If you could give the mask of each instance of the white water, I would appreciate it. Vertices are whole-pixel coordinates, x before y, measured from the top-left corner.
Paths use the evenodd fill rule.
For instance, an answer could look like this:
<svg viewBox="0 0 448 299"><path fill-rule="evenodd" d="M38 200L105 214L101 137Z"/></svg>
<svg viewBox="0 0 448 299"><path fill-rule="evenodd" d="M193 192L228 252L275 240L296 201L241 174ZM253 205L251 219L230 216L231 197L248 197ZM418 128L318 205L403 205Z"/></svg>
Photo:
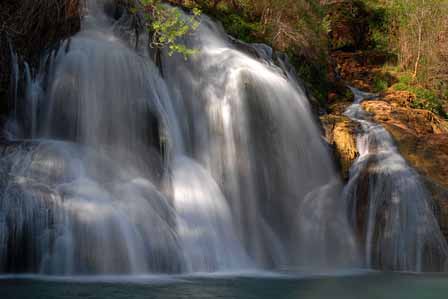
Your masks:
<svg viewBox="0 0 448 299"><path fill-rule="evenodd" d="M357 147L360 155L355 162L350 171L350 179L345 189L346 197L351 208L352 221L358 232L364 238L366 262L368 267L386 270L403 271L438 271L443 270L448 257L448 246L441 232L434 214L431 197L422 182L418 174L412 169L398 152L390 135L382 126L371 121L367 112L362 109L361 102L365 99L375 97L375 95L362 92L356 89L351 88L355 95L355 102L345 111L346 115L360 124L361 130L357 138Z"/></svg>
<svg viewBox="0 0 448 299"><path fill-rule="evenodd" d="M186 61L181 57L162 57L163 78L147 53L136 52L114 29L113 21L103 13L102 2L89 2L89 9L80 32L43 60L39 71L26 70L26 94L17 97L17 108L8 126L11 143L3 145L1 160L0 235L0 272L62 274L126 274L227 271L305 267L309 269L344 267L357 264L356 244L347 220L346 207L340 195L342 187L312 116L307 98L291 72L274 64L286 65L265 46L236 44L230 41L221 28L205 17L198 32L186 39L186 43L199 49L199 54ZM258 57L247 55L239 48L244 48Z"/></svg>
<svg viewBox="0 0 448 299"><path fill-rule="evenodd" d="M263 45L246 45L230 41L219 26L205 17L196 35L187 38L186 45L199 48L201 52L185 62L182 57L164 58L162 69L170 90L175 97L175 109L182 125L183 138L187 152L211 174L229 203L239 236L252 259L259 265L277 268L303 265L324 266L347 265L356 260L356 247L346 219L344 203L340 199L341 182L335 172L327 149L323 146L319 131L313 119L307 98L291 73L274 65L274 60L285 63L271 54L273 50ZM239 48L249 49L253 56L243 53Z"/></svg>

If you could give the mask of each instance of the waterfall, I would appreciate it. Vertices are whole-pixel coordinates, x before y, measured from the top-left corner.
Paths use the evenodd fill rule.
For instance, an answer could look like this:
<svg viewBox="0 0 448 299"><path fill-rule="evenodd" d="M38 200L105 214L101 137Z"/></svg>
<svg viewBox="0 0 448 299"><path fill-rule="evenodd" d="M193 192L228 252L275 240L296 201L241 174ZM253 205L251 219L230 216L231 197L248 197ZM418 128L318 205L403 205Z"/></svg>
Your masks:
<svg viewBox="0 0 448 299"><path fill-rule="evenodd" d="M362 92L354 88L351 88L355 95L355 102L344 112L347 116L360 124L361 130L357 139L357 147L360 154L350 171L350 179L346 187L345 194L351 208L352 221L358 232L364 238L366 262L369 267L397 271L441 271L448 258L448 246L442 234L434 214L434 209L431 197L417 173L412 169L398 152L390 135L381 125L375 123L369 119L369 114L362 109L361 104L362 100L375 97L375 95Z"/></svg>
<svg viewBox="0 0 448 299"><path fill-rule="evenodd" d="M175 108L180 120L186 151L208 171L221 188L232 210L238 233L251 257L256 263L269 267L314 266L347 265L356 254L356 247L346 217L344 203L340 198L341 185L312 114L308 100L293 74L284 66L288 64L273 53L272 49L264 45L249 45L229 39L222 28L205 16L197 33L187 37L185 42L188 46L200 49L199 53L185 62L182 57L164 57L162 67L164 76L175 101Z"/></svg>
<svg viewBox="0 0 448 299"><path fill-rule="evenodd" d="M17 108L10 118L7 128L10 139L1 146L0 165L0 272L26 272L56 274L132 274L238 270L254 268L260 269L348 267L357 264L357 248L348 220L341 184L312 113L306 96L287 62L265 45L244 45L229 38L220 26L204 16L199 30L184 40L187 45L198 49L198 53L186 60L179 55L162 55L160 69L150 60L147 52L131 48L129 38L104 11L104 1L88 1L87 13L80 32L43 58L40 69L34 71L24 66L26 92L17 96Z"/></svg>

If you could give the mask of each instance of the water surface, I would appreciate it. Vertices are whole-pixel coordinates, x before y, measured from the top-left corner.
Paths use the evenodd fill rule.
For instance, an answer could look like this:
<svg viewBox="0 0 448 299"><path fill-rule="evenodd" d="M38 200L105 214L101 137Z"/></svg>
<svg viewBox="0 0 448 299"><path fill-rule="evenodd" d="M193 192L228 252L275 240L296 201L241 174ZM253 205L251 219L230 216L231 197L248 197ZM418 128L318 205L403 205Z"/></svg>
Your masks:
<svg viewBox="0 0 448 299"><path fill-rule="evenodd" d="M31 298L35 299L72 298L104 299L125 298L133 299L144 298L237 298L243 299L260 298L299 298L303 299L310 298L316 299L323 298L342 298L346 299L357 298L374 299L389 298L399 299L426 298L447 298L448 290L448 275L428 275L385 273L340 273L336 275L317 275L313 276L273 274L259 275L223 275L169 276L136 276L131 278L106 276L94 278L75 278L17 277L3 277L0 281L0 298L14 299Z"/></svg>

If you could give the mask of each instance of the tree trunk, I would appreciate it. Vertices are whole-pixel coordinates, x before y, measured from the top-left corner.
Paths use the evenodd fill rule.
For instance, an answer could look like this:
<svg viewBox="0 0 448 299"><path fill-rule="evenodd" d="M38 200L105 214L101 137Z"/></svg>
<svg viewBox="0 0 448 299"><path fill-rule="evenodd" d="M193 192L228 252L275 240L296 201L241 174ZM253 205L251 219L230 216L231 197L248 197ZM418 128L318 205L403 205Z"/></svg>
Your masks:
<svg viewBox="0 0 448 299"><path fill-rule="evenodd" d="M414 79L417 77L418 69L421 57L421 53L422 33L422 24L419 23L418 32L418 44L417 55L414 67L413 78Z"/></svg>

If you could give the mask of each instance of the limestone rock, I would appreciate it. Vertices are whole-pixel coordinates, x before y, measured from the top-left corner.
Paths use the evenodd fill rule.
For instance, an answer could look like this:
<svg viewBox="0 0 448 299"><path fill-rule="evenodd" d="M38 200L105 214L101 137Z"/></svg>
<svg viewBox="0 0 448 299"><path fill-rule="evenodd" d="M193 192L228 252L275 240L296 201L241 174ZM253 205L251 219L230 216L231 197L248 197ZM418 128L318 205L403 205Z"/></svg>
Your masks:
<svg viewBox="0 0 448 299"><path fill-rule="evenodd" d="M342 177L347 181L349 174L349 170L354 161L358 157L358 153L356 143L356 132L358 127L357 123L351 120L346 116L329 114L331 115L325 115L320 118L325 131L326 140L334 150L341 170Z"/></svg>

